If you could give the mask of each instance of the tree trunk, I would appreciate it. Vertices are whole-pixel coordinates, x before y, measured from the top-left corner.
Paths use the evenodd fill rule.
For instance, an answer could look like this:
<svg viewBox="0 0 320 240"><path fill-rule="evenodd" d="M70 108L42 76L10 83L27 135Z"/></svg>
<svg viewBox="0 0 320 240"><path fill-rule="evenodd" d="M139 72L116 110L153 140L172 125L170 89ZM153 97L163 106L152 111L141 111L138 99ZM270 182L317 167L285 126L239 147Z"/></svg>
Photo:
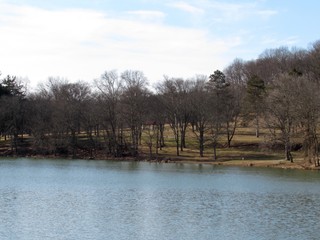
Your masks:
<svg viewBox="0 0 320 240"><path fill-rule="evenodd" d="M181 144L182 148L186 148L186 140L185 142L186 136L185 138L186 133L186 129L187 125L186 125L182 127L181 134Z"/></svg>
<svg viewBox="0 0 320 240"><path fill-rule="evenodd" d="M180 134L181 132L180 136L181 134L180 139L180 151L183 152L183 150L185 143L184 145L185 139L185 135L182 129L181 128Z"/></svg>
<svg viewBox="0 0 320 240"><path fill-rule="evenodd" d="M199 132L199 143L200 157L203 157L204 155L204 132L202 128Z"/></svg>
<svg viewBox="0 0 320 240"><path fill-rule="evenodd" d="M256 123L256 137L259 138L260 134L260 130L259 127L260 129L259 124L259 119L257 115L255 119Z"/></svg>
<svg viewBox="0 0 320 240"><path fill-rule="evenodd" d="M164 124L160 124L159 126L160 134L160 140L159 138L160 142L159 145L160 143L160 149L161 151L163 146L164 147L165 146L164 141Z"/></svg>
<svg viewBox="0 0 320 240"><path fill-rule="evenodd" d="M137 128L135 134L135 140L134 153L134 157L137 157L138 155L139 142L140 136L140 132Z"/></svg>
<svg viewBox="0 0 320 240"><path fill-rule="evenodd" d="M152 147L152 141L151 139L148 145L149 149L149 160L152 160L152 154L153 156Z"/></svg>
<svg viewBox="0 0 320 240"><path fill-rule="evenodd" d="M218 143L214 142L213 147L214 152L212 153L214 153L213 156L213 160L216 161L217 159L217 144Z"/></svg>
<svg viewBox="0 0 320 240"><path fill-rule="evenodd" d="M229 122L227 122L227 147L230 148L231 146L231 141L229 127Z"/></svg>
<svg viewBox="0 0 320 240"><path fill-rule="evenodd" d="M76 146L77 148L76 134L75 130L71 130L72 138L72 154L73 152L72 157L75 158L76 158Z"/></svg>
<svg viewBox="0 0 320 240"><path fill-rule="evenodd" d="M139 144L141 147L142 143L142 126L140 125L138 129L139 135L138 133L139 140Z"/></svg>
<svg viewBox="0 0 320 240"><path fill-rule="evenodd" d="M156 157L158 157L158 153L159 143L159 125L155 125L156 129Z"/></svg>
<svg viewBox="0 0 320 240"><path fill-rule="evenodd" d="M237 125L237 117L235 117L234 122L234 123L231 130L230 129L230 124L231 123L227 122L227 143L229 149L231 146L231 142L235 134L236 129Z"/></svg>
<svg viewBox="0 0 320 240"><path fill-rule="evenodd" d="M176 134L175 133L176 147L176 152L177 156L181 155L179 153L179 130L175 130Z"/></svg>
<svg viewBox="0 0 320 240"><path fill-rule="evenodd" d="M12 138L13 142L12 141L13 145L12 150L13 152L14 150L15 154L18 154L18 134L16 133L14 133Z"/></svg>
<svg viewBox="0 0 320 240"><path fill-rule="evenodd" d="M186 130L187 124L183 123L181 123L179 124L180 132L180 149L182 152L185 147L186 149L186 144L185 140Z"/></svg>
<svg viewBox="0 0 320 240"><path fill-rule="evenodd" d="M293 158L291 152L291 148L290 143L291 142L287 141L285 143L285 160L290 161L291 163L293 162Z"/></svg>

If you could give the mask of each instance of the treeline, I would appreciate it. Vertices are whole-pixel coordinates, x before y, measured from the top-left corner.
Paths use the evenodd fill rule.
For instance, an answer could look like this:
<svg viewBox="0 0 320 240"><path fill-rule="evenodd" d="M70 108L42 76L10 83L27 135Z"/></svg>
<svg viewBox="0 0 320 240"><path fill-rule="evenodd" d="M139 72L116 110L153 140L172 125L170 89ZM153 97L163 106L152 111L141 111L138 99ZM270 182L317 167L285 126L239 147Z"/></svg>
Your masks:
<svg viewBox="0 0 320 240"><path fill-rule="evenodd" d="M158 83L154 91L149 91L147 79L141 71L128 70L119 74L114 70L105 72L91 85L86 82L71 83L66 80L58 78L51 78L34 93L28 93L15 77L9 75L0 82L0 129L2 140L10 141L11 154L21 154L27 152L31 154L49 154L78 156L84 153L93 158L99 150L112 157L121 157L126 156L139 157L141 145L148 146L150 157L156 156L159 149L166 146L164 134L165 125L170 127L175 142L177 155L186 148L186 133L190 128L198 142L200 156L203 156L205 150L213 152L213 158L217 160L217 146L230 147L238 125L254 124L256 137L260 137L260 127L268 128L270 133L269 143L277 143L283 147L285 160L293 161L291 152L297 141L303 148L307 163L319 165L319 148L317 131L320 117L320 40L307 49L301 49L282 47L264 51L256 60L246 61L235 59L224 71L216 70L209 77L201 75L188 79L166 77ZM25 135L31 136L26 140ZM28 148L24 147L28 142Z"/></svg>

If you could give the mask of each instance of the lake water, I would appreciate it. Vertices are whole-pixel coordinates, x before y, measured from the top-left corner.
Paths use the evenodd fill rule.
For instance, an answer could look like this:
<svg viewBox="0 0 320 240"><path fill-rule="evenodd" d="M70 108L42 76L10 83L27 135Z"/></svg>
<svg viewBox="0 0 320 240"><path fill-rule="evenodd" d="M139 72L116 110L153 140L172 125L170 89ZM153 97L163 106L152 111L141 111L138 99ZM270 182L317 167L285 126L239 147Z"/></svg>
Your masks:
<svg viewBox="0 0 320 240"><path fill-rule="evenodd" d="M70 160L59 160L1 159L0 164L0 239L28 239L32 240L55 239L91 239L100 240L142 239L171 240L190 239L255 239L320 239L320 173L311 171L226 167L191 164L167 164Z"/></svg>

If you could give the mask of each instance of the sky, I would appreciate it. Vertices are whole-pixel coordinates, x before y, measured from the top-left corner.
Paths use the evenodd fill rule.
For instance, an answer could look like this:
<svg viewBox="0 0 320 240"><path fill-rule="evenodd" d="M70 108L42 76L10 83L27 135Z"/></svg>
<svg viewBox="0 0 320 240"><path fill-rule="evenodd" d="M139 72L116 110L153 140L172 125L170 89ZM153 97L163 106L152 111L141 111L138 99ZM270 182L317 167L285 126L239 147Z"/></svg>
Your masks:
<svg viewBox="0 0 320 240"><path fill-rule="evenodd" d="M80 81L91 82L100 77L105 71L116 70L120 73L126 70L142 70L152 85L163 80L163 76L189 78L199 74L209 75L217 69L222 70L237 58L248 60L257 58L264 50L281 46L307 48L314 42L320 39L320 33L318 25L320 21L320 1L314 0L158 0L0 0L0 69L2 76L13 75L28 81L31 87L47 81L50 76L64 78L72 82Z"/></svg>

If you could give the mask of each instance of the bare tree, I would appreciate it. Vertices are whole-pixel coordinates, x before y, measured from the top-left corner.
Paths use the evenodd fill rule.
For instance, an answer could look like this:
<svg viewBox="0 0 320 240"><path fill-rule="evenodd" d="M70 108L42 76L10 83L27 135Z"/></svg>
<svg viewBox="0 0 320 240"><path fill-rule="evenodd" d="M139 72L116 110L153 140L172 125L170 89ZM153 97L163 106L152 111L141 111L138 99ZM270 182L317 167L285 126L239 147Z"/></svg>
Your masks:
<svg viewBox="0 0 320 240"><path fill-rule="evenodd" d="M173 132L176 145L176 153L178 157L180 153L186 146L186 140L185 136L186 134L186 130L191 119L190 100L190 81L185 81L184 79L176 78L170 78L166 76L165 77L164 81L158 85L158 92L161 94L163 103L166 107L166 113L167 119L171 128Z"/></svg>
<svg viewBox="0 0 320 240"><path fill-rule="evenodd" d="M70 83L66 80L61 79L57 78L50 78L48 84L48 90L47 90L52 97L53 111L52 118L53 116L53 137L54 137L56 153L62 152L68 154L68 148L70 147L72 151L72 156L76 157L78 145L78 135L81 131L81 127L84 111L86 109L85 104L87 104L87 101L90 96L90 89L88 85L84 83L80 82L74 83Z"/></svg>
<svg viewBox="0 0 320 240"><path fill-rule="evenodd" d="M193 86L190 94L192 114L191 120L193 127L193 132L196 136L199 144L199 151L200 157L204 157L205 138L205 134L208 129L208 126L210 122L211 113L211 109L210 94L207 87L207 76L197 76L193 83Z"/></svg>
<svg viewBox="0 0 320 240"><path fill-rule="evenodd" d="M29 95L28 98L27 110L28 114L28 126L29 130L33 137L33 142L32 146L35 154L51 154L51 148L50 135L52 132L53 125L52 118L52 113L53 109L52 106L51 97L45 89L41 88L35 93Z"/></svg>
<svg viewBox="0 0 320 240"><path fill-rule="evenodd" d="M245 65L244 60L236 59L224 70L227 82L230 83L229 92L230 97L228 98L227 105L228 109L227 110L226 126L227 140L227 146L230 147L232 139L235 134L236 129L238 125L238 122L242 113L242 120L243 118L244 102L246 94L246 88L248 79L246 73Z"/></svg>
<svg viewBox="0 0 320 240"><path fill-rule="evenodd" d="M100 79L96 80L95 83L96 87L98 88L100 93L98 96L98 107L99 109L101 122L106 134L105 138L108 148L108 152L112 154L115 158L123 155L124 148L123 133L123 126L120 114L121 110L121 105L120 101L124 90L124 79L120 78L116 70L107 71L101 75Z"/></svg>
<svg viewBox="0 0 320 240"><path fill-rule="evenodd" d="M291 152L292 145L293 129L297 122L296 95L294 94L299 84L300 79L296 76L292 76L285 74L280 76L274 84L271 91L268 96L266 105L267 109L265 113L265 118L268 126L275 140L280 141L284 146L284 152L285 160L293 162L293 158ZM280 130L280 134L277 134L277 130Z"/></svg>
<svg viewBox="0 0 320 240"><path fill-rule="evenodd" d="M147 144L149 148L150 156L151 158L152 152L152 148L155 144L155 152L157 158L158 155L158 149L160 149L161 150L164 145L164 128L166 121L166 116L165 107L163 103L163 101L161 101L161 96L152 94L150 94L147 99L146 104L146 121L144 124L145 128L144 129L147 135ZM154 142L155 139L155 143Z"/></svg>
<svg viewBox="0 0 320 240"><path fill-rule="evenodd" d="M296 88L294 93L295 99L296 109L297 107L298 120L300 121L305 134L304 135L303 146L305 150L305 157L306 163L313 164L319 167L319 153L318 148L319 148L317 132L320 114L319 110L320 106L320 97L319 99L320 88L319 84L312 79L309 79L303 76L299 78L299 84Z"/></svg>
<svg viewBox="0 0 320 240"><path fill-rule="evenodd" d="M123 117L126 121L127 124L130 129L131 139L131 154L135 157L137 157L139 153L139 145L141 142L142 130L142 126L145 120L145 116L146 100L149 93L147 86L147 79L141 71L137 71L127 70L121 74L121 77L124 82L124 89L122 97L123 111Z"/></svg>

